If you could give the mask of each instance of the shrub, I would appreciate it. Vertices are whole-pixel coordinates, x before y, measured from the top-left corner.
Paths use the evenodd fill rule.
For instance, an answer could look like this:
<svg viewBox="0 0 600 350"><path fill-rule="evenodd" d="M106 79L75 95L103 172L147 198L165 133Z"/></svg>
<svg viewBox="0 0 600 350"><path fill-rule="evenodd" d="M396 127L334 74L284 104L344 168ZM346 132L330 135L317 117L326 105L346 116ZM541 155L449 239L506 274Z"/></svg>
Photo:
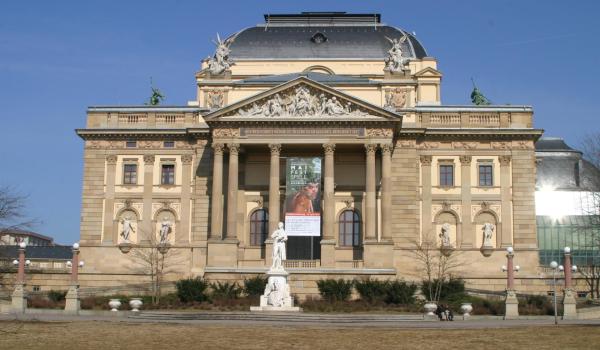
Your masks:
<svg viewBox="0 0 600 350"><path fill-rule="evenodd" d="M326 279L317 281L317 285L321 296L323 299L331 302L340 301L347 301L350 297L352 291L353 281L348 281L341 279L336 280L334 279Z"/></svg>
<svg viewBox="0 0 600 350"><path fill-rule="evenodd" d="M519 298L519 312L524 315L554 315L554 307L553 303L550 298L542 295L528 295L523 298Z"/></svg>
<svg viewBox="0 0 600 350"><path fill-rule="evenodd" d="M246 295L251 296L259 296L263 294L267 284L268 280L267 278L261 276L257 276L252 278L246 279L244 281L244 285L243 290Z"/></svg>
<svg viewBox="0 0 600 350"><path fill-rule="evenodd" d="M56 303L57 302L64 301L67 293L68 292L64 291L50 290L47 294L49 300Z"/></svg>
<svg viewBox="0 0 600 350"><path fill-rule="evenodd" d="M210 286L212 290L212 294L213 298L222 299L236 299L241 295L242 290L236 282L232 283L228 282L221 283L220 281L215 283L211 283Z"/></svg>
<svg viewBox="0 0 600 350"><path fill-rule="evenodd" d="M180 301L185 302L202 302L208 300L208 298L206 294L206 290L209 284L200 277L195 278L183 279L176 282L177 295Z"/></svg>
<svg viewBox="0 0 600 350"><path fill-rule="evenodd" d="M364 280L359 280L355 281L355 285L356 289L360 296L361 300L370 303L380 303L385 301L388 295L388 289L389 281L372 280L368 278Z"/></svg>
<svg viewBox="0 0 600 350"><path fill-rule="evenodd" d="M451 299L456 296L465 296L465 283L463 279L457 278L452 278L447 281L442 281L440 291L439 300L444 300ZM421 282L421 290L424 295L428 297L430 282L425 280ZM434 279L431 284L434 291L438 283L438 279Z"/></svg>
<svg viewBox="0 0 600 350"><path fill-rule="evenodd" d="M396 304L410 305L415 303L415 299L414 295L418 288L416 284L398 280L394 280L387 283L386 288L386 292L385 303Z"/></svg>

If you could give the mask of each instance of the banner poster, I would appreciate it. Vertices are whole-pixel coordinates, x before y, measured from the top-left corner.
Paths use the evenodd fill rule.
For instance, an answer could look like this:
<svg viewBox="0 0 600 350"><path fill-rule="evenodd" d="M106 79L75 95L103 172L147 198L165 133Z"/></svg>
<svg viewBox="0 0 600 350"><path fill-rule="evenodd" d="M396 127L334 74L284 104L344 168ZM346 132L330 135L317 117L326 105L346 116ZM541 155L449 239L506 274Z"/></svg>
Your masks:
<svg viewBox="0 0 600 350"><path fill-rule="evenodd" d="M285 212L285 230L288 236L320 236L321 224L321 157L311 157L309 158L288 158L286 166L286 189Z"/></svg>

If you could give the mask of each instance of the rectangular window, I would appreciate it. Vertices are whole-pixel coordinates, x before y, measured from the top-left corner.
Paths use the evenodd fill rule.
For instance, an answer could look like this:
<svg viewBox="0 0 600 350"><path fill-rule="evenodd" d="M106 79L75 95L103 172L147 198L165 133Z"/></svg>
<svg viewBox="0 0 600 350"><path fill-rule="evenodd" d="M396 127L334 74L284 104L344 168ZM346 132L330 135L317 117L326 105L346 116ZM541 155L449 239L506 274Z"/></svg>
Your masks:
<svg viewBox="0 0 600 350"><path fill-rule="evenodd" d="M136 148L137 146L137 142L135 141L126 141L126 148Z"/></svg>
<svg viewBox="0 0 600 350"><path fill-rule="evenodd" d="M161 170L161 184L164 185L174 185L175 181L175 165L173 164L163 164Z"/></svg>
<svg viewBox="0 0 600 350"><path fill-rule="evenodd" d="M164 141L163 146L165 148L174 148L175 146L175 142L173 141Z"/></svg>
<svg viewBox="0 0 600 350"><path fill-rule="evenodd" d="M480 164L479 167L479 186L485 186L489 187L493 186L493 165L491 164Z"/></svg>
<svg viewBox="0 0 600 350"><path fill-rule="evenodd" d="M41 290L41 286L39 285L33 285L33 291L36 292L40 292Z"/></svg>
<svg viewBox="0 0 600 350"><path fill-rule="evenodd" d="M137 184L137 164L124 164L124 172L123 183L126 184Z"/></svg>
<svg viewBox="0 0 600 350"><path fill-rule="evenodd" d="M440 186L446 187L450 187L454 186L454 166L451 164L440 164L439 166L439 170Z"/></svg>

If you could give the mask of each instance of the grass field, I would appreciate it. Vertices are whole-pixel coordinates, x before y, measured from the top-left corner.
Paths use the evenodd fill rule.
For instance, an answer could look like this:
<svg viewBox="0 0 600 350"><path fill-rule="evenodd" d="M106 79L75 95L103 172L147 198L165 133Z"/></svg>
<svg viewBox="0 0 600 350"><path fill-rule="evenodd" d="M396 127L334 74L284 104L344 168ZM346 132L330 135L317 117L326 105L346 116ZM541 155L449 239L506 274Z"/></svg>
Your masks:
<svg viewBox="0 0 600 350"><path fill-rule="evenodd" d="M550 349L598 349L600 345L600 327L586 326L551 326L487 329L400 329L374 328L362 329L304 326L216 326L157 323L127 323L92 321L70 322L6 322L0 322L0 349L189 349L395 349L523 349L527 350Z"/></svg>

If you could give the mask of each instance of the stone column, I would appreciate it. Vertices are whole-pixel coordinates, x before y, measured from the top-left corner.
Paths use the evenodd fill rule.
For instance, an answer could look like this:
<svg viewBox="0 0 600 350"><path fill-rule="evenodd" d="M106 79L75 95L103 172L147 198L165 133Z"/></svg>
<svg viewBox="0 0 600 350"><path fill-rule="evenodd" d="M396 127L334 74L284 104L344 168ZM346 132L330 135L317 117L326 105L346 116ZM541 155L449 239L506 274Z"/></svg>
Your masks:
<svg viewBox="0 0 600 350"><path fill-rule="evenodd" d="M565 284L563 300L563 319L577 319L576 301L572 286L572 270L570 248L564 248L564 264Z"/></svg>
<svg viewBox="0 0 600 350"><path fill-rule="evenodd" d="M113 229L114 215L115 182L117 157L116 155L110 155L106 157L106 185L104 207L104 218L103 227L104 225L102 240L103 243L107 243L118 244L118 231Z"/></svg>
<svg viewBox="0 0 600 350"><path fill-rule="evenodd" d="M321 242L321 266L326 267L331 267L335 266L335 251L334 249L336 240L334 236L335 214L334 178L334 158L335 144L324 144L325 161L324 168L324 189L323 193L324 197L323 216L323 236Z"/></svg>
<svg viewBox="0 0 600 350"><path fill-rule="evenodd" d="M25 244L22 242L18 249L18 260L19 264L18 266L17 277L14 290L11 296L11 301L12 311L16 313L25 313L27 306L27 294L25 290Z"/></svg>
<svg viewBox="0 0 600 350"><path fill-rule="evenodd" d="M281 144L269 144L271 154L270 163L270 171L269 194L269 228L268 232L269 234L276 230L278 223L280 220L280 202L279 185L280 181L279 177L280 167L280 158Z"/></svg>
<svg viewBox="0 0 600 350"><path fill-rule="evenodd" d="M464 155L459 157L461 165L461 209L462 223L460 232L457 232L457 243L460 243L460 248L472 248L474 245L474 233L472 228L471 211L471 168L472 156Z"/></svg>
<svg viewBox="0 0 600 350"><path fill-rule="evenodd" d="M78 314L80 309L80 302L78 290L79 288L78 278L79 260L79 244L74 244L72 251L73 256L72 260L71 273L71 284L68 292L65 297L65 312L72 314Z"/></svg>
<svg viewBox="0 0 600 350"><path fill-rule="evenodd" d="M228 185L228 194L227 217L227 231L225 239L230 240L237 240L237 218L238 184L238 158L240 145L236 143L228 143L229 153L229 162Z"/></svg>
<svg viewBox="0 0 600 350"><path fill-rule="evenodd" d="M223 193L222 194L223 186L223 153L224 145L220 143L213 143L213 167L211 205L211 226L210 239L223 239Z"/></svg>
<svg viewBox="0 0 600 350"><path fill-rule="evenodd" d="M393 144L381 144L382 152L382 168L381 191L381 203L382 211L381 209L382 217L382 240L392 240L392 193L391 170L391 160L393 148Z"/></svg>
<svg viewBox="0 0 600 350"><path fill-rule="evenodd" d="M432 219L431 214L432 200L431 185L432 187L431 174L431 168L432 156L428 155L420 155L422 186L422 228L421 233L423 239L435 239L434 233L432 231Z"/></svg>
<svg viewBox="0 0 600 350"><path fill-rule="evenodd" d="M365 207L366 212L365 219L365 242L372 241L377 241L377 233L376 229L377 225L376 206L376 178L375 159L375 155L377 148L377 144L365 144L366 154L366 183L365 188L366 192Z"/></svg>
<svg viewBox="0 0 600 350"><path fill-rule="evenodd" d="M181 156L182 168L181 200L181 210L179 226L175 233L175 238L176 242L181 243L190 242L190 209L191 187L191 166L193 159L193 154L185 154Z"/></svg>
<svg viewBox="0 0 600 350"><path fill-rule="evenodd" d="M501 210L502 230L500 239L501 245L504 248L512 246L512 239L511 234L512 222L511 201L512 203L510 184L511 173L510 170L510 166L511 156L499 156L500 168L500 176L501 198Z"/></svg>
<svg viewBox="0 0 600 350"><path fill-rule="evenodd" d="M518 318L519 314L518 309L518 301L516 296L516 292L514 286L514 262L513 264L514 255L512 252L508 252L506 256L507 258L507 284L505 304L505 314L504 319L514 319Z"/></svg>
<svg viewBox="0 0 600 350"><path fill-rule="evenodd" d="M153 190L154 181L153 176L155 157L154 155L146 155L143 157L144 161L144 176L143 209L141 231L138 227L138 241L148 241L151 236L149 235L155 235L154 228L152 224L152 212Z"/></svg>

